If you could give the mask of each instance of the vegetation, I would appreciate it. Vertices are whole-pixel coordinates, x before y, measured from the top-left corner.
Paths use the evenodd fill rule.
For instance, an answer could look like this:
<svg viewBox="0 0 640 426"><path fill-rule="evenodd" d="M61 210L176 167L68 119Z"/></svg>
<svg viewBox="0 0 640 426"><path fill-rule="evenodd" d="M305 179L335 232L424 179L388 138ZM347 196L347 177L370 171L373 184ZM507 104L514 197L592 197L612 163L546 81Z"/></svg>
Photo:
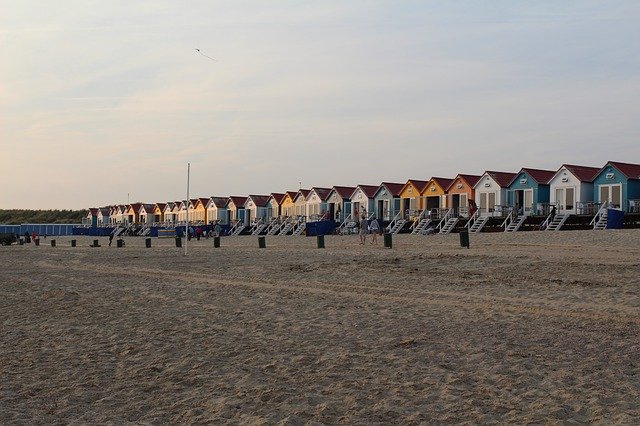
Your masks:
<svg viewBox="0 0 640 426"><path fill-rule="evenodd" d="M83 218L87 215L88 210L0 210L0 224L4 224L15 225L27 223L56 224L76 224L81 223Z"/></svg>

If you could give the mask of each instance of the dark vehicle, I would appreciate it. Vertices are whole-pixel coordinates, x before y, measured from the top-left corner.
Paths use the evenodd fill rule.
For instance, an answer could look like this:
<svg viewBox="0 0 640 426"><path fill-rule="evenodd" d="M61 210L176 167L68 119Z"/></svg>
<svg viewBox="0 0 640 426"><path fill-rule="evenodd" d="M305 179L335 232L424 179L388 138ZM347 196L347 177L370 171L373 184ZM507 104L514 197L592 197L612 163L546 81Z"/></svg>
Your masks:
<svg viewBox="0 0 640 426"><path fill-rule="evenodd" d="M0 245L4 246L6 245L10 245L15 242L17 242L17 237L13 234L0 234Z"/></svg>

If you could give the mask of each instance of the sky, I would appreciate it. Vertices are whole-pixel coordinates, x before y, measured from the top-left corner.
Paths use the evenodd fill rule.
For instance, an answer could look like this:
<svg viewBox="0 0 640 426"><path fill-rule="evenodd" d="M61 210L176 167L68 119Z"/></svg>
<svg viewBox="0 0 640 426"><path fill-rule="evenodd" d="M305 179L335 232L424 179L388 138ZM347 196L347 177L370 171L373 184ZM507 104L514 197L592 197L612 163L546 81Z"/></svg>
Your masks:
<svg viewBox="0 0 640 426"><path fill-rule="evenodd" d="M0 208L79 209L138 201L153 203L186 198L187 162L191 164L190 197L262 194L320 186L371 184L481 173L486 170L516 171L523 167L556 170L564 163L602 167L607 160L640 163L640 3L636 1L421 1L275 0L189 1L98 1L0 0Z"/></svg>

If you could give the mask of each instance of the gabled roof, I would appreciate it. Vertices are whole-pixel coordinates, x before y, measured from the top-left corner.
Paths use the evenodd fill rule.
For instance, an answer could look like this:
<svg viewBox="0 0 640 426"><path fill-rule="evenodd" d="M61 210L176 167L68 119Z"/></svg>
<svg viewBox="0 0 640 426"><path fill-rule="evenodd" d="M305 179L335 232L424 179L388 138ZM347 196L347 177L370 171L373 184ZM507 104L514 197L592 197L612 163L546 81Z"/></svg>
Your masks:
<svg viewBox="0 0 640 426"><path fill-rule="evenodd" d="M390 194L394 197L398 197L402 190L405 184L401 183L383 182L381 184L376 191L376 195L377 193L381 187L385 187Z"/></svg>
<svg viewBox="0 0 640 426"><path fill-rule="evenodd" d="M438 184L442 189L446 191L447 188L453 183L454 179L448 178L436 177L432 177L430 181L432 181ZM426 188L426 184L421 191L422 193Z"/></svg>
<svg viewBox="0 0 640 426"><path fill-rule="evenodd" d="M292 199L294 202L301 196L306 200L311 190L307 189L300 189Z"/></svg>
<svg viewBox="0 0 640 426"><path fill-rule="evenodd" d="M554 179L563 168L565 168L582 182L592 182L593 180L600 170L599 168L594 167L563 164L549 180L549 182Z"/></svg>
<svg viewBox="0 0 640 426"><path fill-rule="evenodd" d="M198 198L198 200L202 205L206 207L207 203L208 205L209 198L200 197L202 198Z"/></svg>
<svg viewBox="0 0 640 426"><path fill-rule="evenodd" d="M378 186L368 185L358 185L354 191L352 193L349 198L353 197L353 196L358 189L359 188L367 197L368 198L373 198L379 187L379 184Z"/></svg>
<svg viewBox="0 0 640 426"><path fill-rule="evenodd" d="M617 169L628 179L640 179L640 164L625 163L609 161L596 175L598 175L609 165L611 165Z"/></svg>
<svg viewBox="0 0 640 426"><path fill-rule="evenodd" d="M228 198L227 197L223 197L211 196L206 204L207 208L210 208L212 204L217 208L223 208L225 207L228 200Z"/></svg>
<svg viewBox="0 0 640 426"><path fill-rule="evenodd" d="M282 204L287 197L293 202L297 194L297 192L293 191L287 191L285 194L285 195L279 203L280 204Z"/></svg>
<svg viewBox="0 0 640 426"><path fill-rule="evenodd" d="M161 210L163 211L165 208L167 203L156 203L155 206L156 206Z"/></svg>
<svg viewBox="0 0 640 426"><path fill-rule="evenodd" d="M154 205L152 204L141 204L137 211L138 211L138 213L142 212L143 210L146 212L150 212L152 213L154 209Z"/></svg>
<svg viewBox="0 0 640 426"><path fill-rule="evenodd" d="M402 186L401 192L403 192L405 188L411 185L417 189L418 193L422 193L426 187L427 183L429 182L428 180L408 179L406 183Z"/></svg>
<svg viewBox="0 0 640 426"><path fill-rule="evenodd" d="M239 196L230 196L227 201L226 205L228 205L232 200L236 207L243 207L247 199L247 197Z"/></svg>
<svg viewBox="0 0 640 426"><path fill-rule="evenodd" d="M509 184L509 186L515 181L520 173L525 172L538 184L548 184L549 180L555 175L556 171L545 170L539 169L526 168L522 168L511 181Z"/></svg>
<svg viewBox="0 0 640 426"><path fill-rule="evenodd" d="M344 198L348 199L355 190L355 187L345 186L333 186L331 191L335 191L340 197L344 199Z"/></svg>
<svg viewBox="0 0 640 426"><path fill-rule="evenodd" d="M284 193L271 193L269 198L273 198L279 205L281 203L284 198L286 194Z"/></svg>
<svg viewBox="0 0 640 426"><path fill-rule="evenodd" d="M109 216L110 214L111 208L109 207L102 207L104 208L99 208L98 213L103 216Z"/></svg>
<svg viewBox="0 0 640 426"><path fill-rule="evenodd" d="M90 208L89 207L87 216L91 215L92 216L96 216L98 212L98 208Z"/></svg>
<svg viewBox="0 0 640 426"><path fill-rule="evenodd" d="M485 174L490 176L500 187L507 187L517 175L517 173L513 172L488 171L485 171L483 175Z"/></svg>
<svg viewBox="0 0 640 426"><path fill-rule="evenodd" d="M259 207L263 207L268 203L270 196L266 195L249 195L246 200L250 199Z"/></svg>
<svg viewBox="0 0 640 426"><path fill-rule="evenodd" d="M310 190L315 192L322 201L325 201L328 197L331 191L331 188L318 187L314 187Z"/></svg>
<svg viewBox="0 0 640 426"><path fill-rule="evenodd" d="M135 212L139 212L139 210L142 205L142 203L133 203L128 206L127 209L127 211L129 207Z"/></svg>
<svg viewBox="0 0 640 426"><path fill-rule="evenodd" d="M458 178L460 178L466 182L469 187L473 188L482 176L478 175L458 174L451 182L449 186L445 189L448 192L451 187Z"/></svg>

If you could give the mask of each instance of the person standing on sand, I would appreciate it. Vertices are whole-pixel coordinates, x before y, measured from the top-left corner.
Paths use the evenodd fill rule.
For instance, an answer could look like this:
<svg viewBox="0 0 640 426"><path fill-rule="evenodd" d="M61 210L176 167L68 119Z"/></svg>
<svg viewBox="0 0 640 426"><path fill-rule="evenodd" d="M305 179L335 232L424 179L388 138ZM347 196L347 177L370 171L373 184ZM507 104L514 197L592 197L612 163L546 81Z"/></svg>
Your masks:
<svg viewBox="0 0 640 426"><path fill-rule="evenodd" d="M219 222L216 222L214 229L216 238L217 237L220 237L221 230L221 226L220 226Z"/></svg>
<svg viewBox="0 0 640 426"><path fill-rule="evenodd" d="M109 236L109 244L107 245L111 246L112 244L112 243L114 236L113 231Z"/></svg>
<svg viewBox="0 0 640 426"><path fill-rule="evenodd" d="M362 216L359 223L359 228L360 244L364 245L366 241L366 235L368 231L368 222L365 216Z"/></svg>
<svg viewBox="0 0 640 426"><path fill-rule="evenodd" d="M377 236L380 232L380 226L377 219L373 219L371 223L370 228L372 236L371 238L372 238L371 244L373 245L377 243Z"/></svg>

